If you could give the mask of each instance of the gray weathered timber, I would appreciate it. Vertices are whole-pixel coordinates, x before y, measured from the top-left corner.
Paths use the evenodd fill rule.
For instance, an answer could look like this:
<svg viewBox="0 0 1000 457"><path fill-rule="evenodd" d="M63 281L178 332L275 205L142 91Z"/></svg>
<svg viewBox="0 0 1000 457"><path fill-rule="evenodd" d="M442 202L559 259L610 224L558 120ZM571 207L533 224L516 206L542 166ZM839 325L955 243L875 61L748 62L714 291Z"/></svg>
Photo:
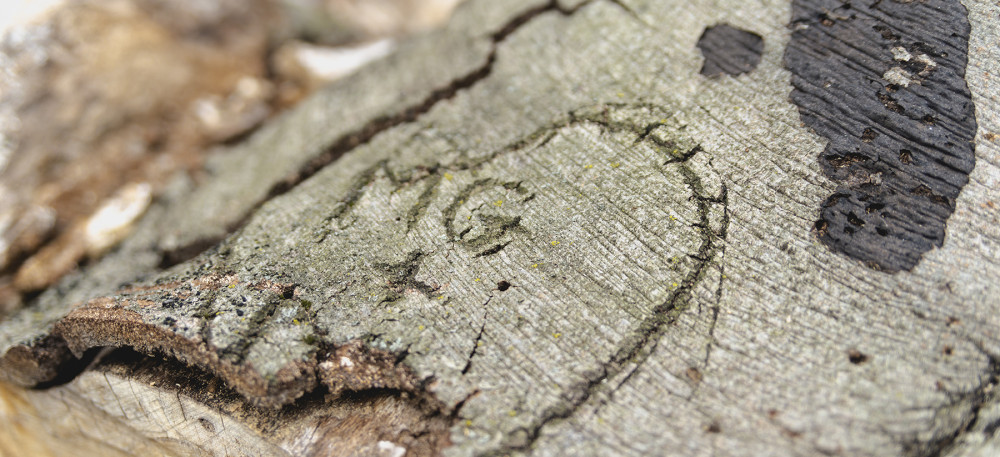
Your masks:
<svg viewBox="0 0 1000 457"><path fill-rule="evenodd" d="M398 56L330 89L217 159L207 184L190 191L184 183L147 216L140 231L112 256L40 296L34 306L0 323L3 375L26 386L47 381L60 371L60 362L91 347L124 346L166 355L207 370L257 406L281 406L322 386L334 392L380 388L411 392L451 419L449 455L812 455L989 456L998 451L1000 345L1000 235L995 188L1000 177L997 4L965 1L971 28L966 76L976 113L975 167L954 203L943 241L909 271L887 274L829 250L813 230L820 207L838 184L826 178L817 159L827 142L801 123L782 55L791 36L789 1L602 1L516 5L485 1L464 4L448 31L412 44L409 57ZM703 77L697 42L705 28L722 22L762 36L765 49L757 69L738 76ZM238 225L235 233L200 255L161 271L189 247L216 239ZM86 373L56 393L90 382Z"/></svg>
<svg viewBox="0 0 1000 457"><path fill-rule="evenodd" d="M144 357L126 349L105 353L101 362L82 373L70 383L44 390L26 390L0 384L0 412L5 418L5 427L0 430L0 454L16 456L191 456L372 455L380 452L405 450L412 456L433 456L447 438L445 432L450 423L447 417L428 415L422 405L397 392L373 391L330 398L323 395L310 395L298 400L294 406L278 409L260 409L249 406L242 397L224 386L223 381L204 372L193 372L177 362Z"/></svg>

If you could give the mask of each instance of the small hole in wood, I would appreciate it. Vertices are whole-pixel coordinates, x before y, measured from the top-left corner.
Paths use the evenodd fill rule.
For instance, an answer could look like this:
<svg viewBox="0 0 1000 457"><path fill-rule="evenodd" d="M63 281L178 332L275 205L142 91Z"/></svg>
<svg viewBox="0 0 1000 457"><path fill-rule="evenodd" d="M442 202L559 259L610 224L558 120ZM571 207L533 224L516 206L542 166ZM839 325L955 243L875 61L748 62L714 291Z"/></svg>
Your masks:
<svg viewBox="0 0 1000 457"><path fill-rule="evenodd" d="M861 136L862 142L869 143L875 139L879 135L875 131L870 128L865 128Z"/></svg>
<svg viewBox="0 0 1000 457"><path fill-rule="evenodd" d="M908 164L912 163L912 152L907 149L901 149L899 152L899 160L904 164Z"/></svg>
<svg viewBox="0 0 1000 457"><path fill-rule="evenodd" d="M692 382L697 383L701 382L703 377L701 373L697 368L693 367L689 367L685 372L686 375Z"/></svg>
<svg viewBox="0 0 1000 457"><path fill-rule="evenodd" d="M934 195L932 191L927 185L921 184L910 190L910 193L914 195L925 196L929 196Z"/></svg>
<svg viewBox="0 0 1000 457"><path fill-rule="evenodd" d="M877 31L881 34L882 38L886 40L896 41L901 38L899 35L894 33L887 27L879 25L877 25L872 28Z"/></svg>
<svg viewBox="0 0 1000 457"><path fill-rule="evenodd" d="M815 223L814 228L819 236L825 236L828 234L829 224L826 220L820 220Z"/></svg>
<svg viewBox="0 0 1000 457"><path fill-rule="evenodd" d="M211 433L215 433L215 428L213 423L208 419L202 417L198 419L198 421L203 428L207 431Z"/></svg>
<svg viewBox="0 0 1000 457"><path fill-rule="evenodd" d="M851 349L847 351L849 360L852 364L859 365L865 363L869 358L868 356L856 349Z"/></svg>
<svg viewBox="0 0 1000 457"><path fill-rule="evenodd" d="M880 211L885 208L885 204L881 203L874 203L867 205L865 210L866 214L870 214L875 212Z"/></svg>
<svg viewBox="0 0 1000 457"><path fill-rule="evenodd" d="M841 193L835 193L824 203L824 207L831 207L836 205L840 200L845 198L849 198L849 195Z"/></svg>

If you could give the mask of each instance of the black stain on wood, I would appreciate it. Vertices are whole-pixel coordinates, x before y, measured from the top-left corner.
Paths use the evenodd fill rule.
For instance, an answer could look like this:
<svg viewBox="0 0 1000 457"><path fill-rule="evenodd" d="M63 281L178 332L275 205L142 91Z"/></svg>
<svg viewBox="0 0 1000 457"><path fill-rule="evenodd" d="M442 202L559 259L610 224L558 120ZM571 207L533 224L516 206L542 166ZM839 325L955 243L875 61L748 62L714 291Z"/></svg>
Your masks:
<svg viewBox="0 0 1000 457"><path fill-rule="evenodd" d="M973 139L977 128L973 104L965 78L970 27L966 10L958 0L926 0L915 2L881 0L855 3L837 0L793 0L791 40L785 51L784 62L792 74L792 98L804 123L829 141L819 160L826 175L839 183L836 192L824 202L815 228L821 240L831 249L867 263L871 268L891 272L912 269L926 252L943 244L946 222L955 209L955 202L975 164Z"/></svg>
<svg viewBox="0 0 1000 457"><path fill-rule="evenodd" d="M734 76L752 71L759 64L763 50L763 40L760 35L739 29L726 24L721 24L705 29L697 44L704 57L704 63L700 73L705 76L715 76L726 74Z"/></svg>

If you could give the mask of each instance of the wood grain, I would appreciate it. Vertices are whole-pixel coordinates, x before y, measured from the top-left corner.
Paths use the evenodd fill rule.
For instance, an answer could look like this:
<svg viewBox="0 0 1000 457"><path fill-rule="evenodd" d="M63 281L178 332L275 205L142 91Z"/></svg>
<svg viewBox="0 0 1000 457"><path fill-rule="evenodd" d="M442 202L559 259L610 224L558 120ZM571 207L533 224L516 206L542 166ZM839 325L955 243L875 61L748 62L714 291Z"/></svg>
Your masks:
<svg viewBox="0 0 1000 457"><path fill-rule="evenodd" d="M1000 179L1000 147L989 135L1000 131L1000 102L990 75L997 74L996 5L967 2L970 30L966 81L976 110L975 165L954 201L941 246L925 251L914 266L892 274L831 250L814 229L824 201L838 188L817 159L831 141L802 121L784 56L796 31L787 28L793 9L788 1L718 2L601 1L557 3L472 2L461 8L448 30L411 46L414 57L395 57L327 90L233 150L232 165L211 184L158 203L126 246L78 276L40 295L30 309L0 323L4 361L30 367L46 338L63 338L68 348L132 345L126 322L160 339L154 350L191 363L236 390L242 400L285 409L326 389L341 396L372 387L431 404L447 426L447 455L813 455L903 456L988 455L997 448L997 370L1000 351L1000 237L994 190ZM707 27L721 22L762 36L765 48L754 71L706 78L697 41ZM379 131L254 210L266 191L350 132L409 106L423 107L420 114ZM158 266L171 232L189 240L220 232L249 212L244 225L205 252L163 271ZM413 80L401 99L380 91L355 111L342 111L375 81L409 81L405 76L436 65L435 78ZM102 325L66 323L93 297L108 297ZM45 398L81 385L98 370L90 369L66 385L29 393ZM296 389L239 389L240 383L280 386L282 368L302 367L286 378ZM420 104L450 80L461 88L430 106ZM140 291L171 284L203 294L184 301L172 290ZM194 285L205 277L229 278L214 289ZM220 218L200 217L229 202L235 196ZM253 285L290 284L277 293ZM225 361L237 370L230 374L213 360ZM280 446L281 438L264 435L268 445ZM186 359L190 347L205 357ZM486 68L473 82L462 78Z"/></svg>

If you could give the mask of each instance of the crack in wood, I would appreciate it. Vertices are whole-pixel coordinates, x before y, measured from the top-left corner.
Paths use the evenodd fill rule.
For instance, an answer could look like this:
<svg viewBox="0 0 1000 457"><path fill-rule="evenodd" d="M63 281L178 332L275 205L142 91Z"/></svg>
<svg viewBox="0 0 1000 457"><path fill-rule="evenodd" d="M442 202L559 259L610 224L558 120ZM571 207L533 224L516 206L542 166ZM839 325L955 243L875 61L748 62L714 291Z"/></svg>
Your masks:
<svg viewBox="0 0 1000 457"><path fill-rule="evenodd" d="M236 348L237 361L225 357L225 348L213 348L211 335L198 332L193 339L184 336L188 327L214 318L215 309L203 303L227 299L231 287L243 287L280 297L279 305L264 308L276 310L282 306L280 301L297 300L295 285L266 281L240 284L235 276L211 275L184 281L165 282L147 287L134 287L122 291L122 295L93 300L61 321L49 337L63 343L63 352L54 344L49 352L41 347L16 346L0 362L6 369L22 349L34 376L51 374L55 368L37 364L45 357L56 363L71 357L70 349L77 353L89 347L109 346L130 347L145 353L162 353L179 361L196 365L216 375L254 404L277 408L311 391L320 383L336 394L340 391L379 388L395 389L431 398L427 385L432 379L417 379L403 362L404 356L371 349L373 340L355 340L336 346L327 346L314 340L305 342L312 352L307 358L291 363L265 378L254 367L238 362L245 359L246 348ZM461 160L450 167L441 166L439 171L475 168L502 155L534 146L553 137L559 129L582 123L594 124L605 130L631 133L667 159L661 164L678 164L683 182L692 192L700 219L692 224L701 235L701 246L692 258L697 265L680 283L667 300L654 308L650 316L644 319L603 367L583 384L569 390L571 401L546 409L542 419L527 433L529 446L540 434L543 426L571 415L599 389L602 381L618 373L633 359L641 365L657 341L689 302L691 291L701 280L717 253L728 226L728 196L724 185L719 196L706 195L700 178L686 163L703 151L696 146L683 150L676 144L652 133L659 127L670 128L666 120L640 125L618 119L611 111L622 108L662 111L660 107L638 104L609 104L575 110L565 117L484 158ZM404 262L383 264L378 268L399 294L411 287L428 295L428 284L414 284L423 251L410 251ZM380 162L363 174L338 215L350 209L351 203L359 200L378 171L387 168L387 163ZM151 323L131 309L151 310L158 304L173 321ZM713 231L708 212L715 205L721 205L725 216L720 231ZM518 182L501 182L501 187L518 194L527 202L534 196ZM401 186L428 179L432 174L421 174L404 183L387 171L386 178ZM477 342L484 336L489 315L485 315ZM469 371L477 349L473 348L464 371ZM176 309L189 309L192 316L176 316ZM184 306L185 299L199 302Z"/></svg>
<svg viewBox="0 0 1000 457"><path fill-rule="evenodd" d="M185 423L197 424L216 435L215 439L225 440L226 421L233 417L238 424L270 439L272 443L292 443L296 450L311 450L300 454L279 445L293 455L327 455L323 451L336 441L340 450L346 442L360 447L374 441L370 434L376 434L378 440L389 440L405 447L409 455L430 456L437 455L449 444L448 429L452 420L443 404L403 389L382 387L351 391L332 392L322 383L295 401L278 408L261 408L253 405L221 379L209 373L173 360L147 356L128 349L117 349L107 353L92 369L105 375L129 380L129 386L151 386L157 396L164 394L170 395ZM217 412L218 416L205 416L188 411L187 402L199 403L209 410ZM141 402L142 394L132 391L131 404L144 408ZM120 407L123 417L128 416L126 408ZM312 425L303 431L302 423ZM164 405L158 401L157 406L162 410ZM108 380L109 387L114 391L113 384Z"/></svg>
<svg viewBox="0 0 1000 457"><path fill-rule="evenodd" d="M488 308L484 312L482 325L473 343L473 347L467 359L466 364L461 371L462 376L466 374L471 370L473 364L473 360L478 350L482 338L485 333L485 329L488 321ZM485 309L493 297L491 294L483 306Z"/></svg>
<svg viewBox="0 0 1000 457"><path fill-rule="evenodd" d="M552 0L546 4L525 11L511 19L503 26L491 35L491 48L483 65L439 88L435 89L421 102L390 115L378 117L357 130L342 136L293 174L273 185L265 197L251 208L241 219L226 229L225 235L196 241L161 253L160 269L165 269L191 259L209 248L218 244L228 235L237 231L246 224L257 210L268 201L286 193L334 162L348 152L371 141L376 135L401 125L412 122L442 102L454 98L459 92L471 88L491 74L496 61L499 47L505 39L522 27L541 15L552 12L566 16L570 16L594 0L585 1L571 8L565 8L556 0Z"/></svg>

